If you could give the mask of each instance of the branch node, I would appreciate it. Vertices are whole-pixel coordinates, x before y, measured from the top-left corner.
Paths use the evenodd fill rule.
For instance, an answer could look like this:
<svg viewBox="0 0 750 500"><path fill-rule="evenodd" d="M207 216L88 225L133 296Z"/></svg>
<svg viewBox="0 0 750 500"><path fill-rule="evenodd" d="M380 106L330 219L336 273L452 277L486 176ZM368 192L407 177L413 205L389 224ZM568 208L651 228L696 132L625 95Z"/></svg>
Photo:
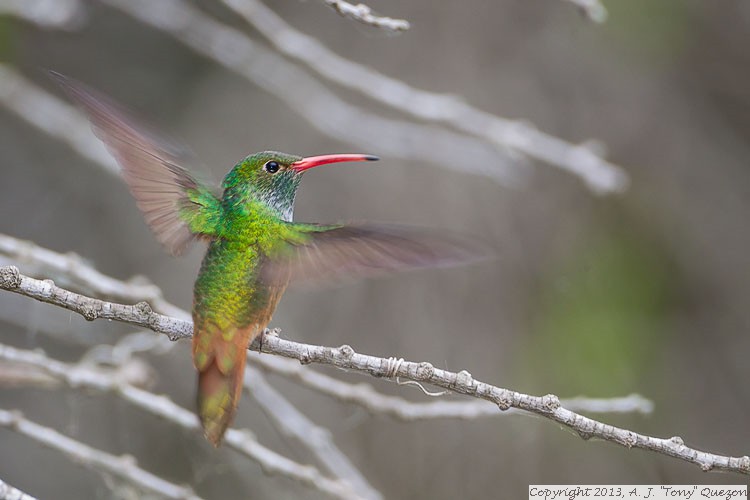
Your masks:
<svg viewBox="0 0 750 500"><path fill-rule="evenodd" d="M741 469L745 471L750 472L750 457L748 456L742 456L744 457L740 457L738 465Z"/></svg>
<svg viewBox="0 0 750 500"><path fill-rule="evenodd" d="M628 432L626 436L624 437L623 442L626 447L630 449L636 446L638 442L638 435L632 432Z"/></svg>
<svg viewBox="0 0 750 500"><path fill-rule="evenodd" d="M8 289L13 289L18 288L21 282L21 278L20 273L17 267L13 266L5 266L0 268L0 287Z"/></svg>
<svg viewBox="0 0 750 500"><path fill-rule="evenodd" d="M556 395L552 394L547 394L542 398L544 407L551 412L553 412L559 408L560 408L561 404L559 399Z"/></svg>
<svg viewBox="0 0 750 500"><path fill-rule="evenodd" d="M134 307L138 313L144 316L147 316L153 313L153 310L148 302L144 301L141 301L137 303Z"/></svg>
<svg viewBox="0 0 750 500"><path fill-rule="evenodd" d="M434 373L434 368L432 364L428 362L422 362L418 364L416 371L416 377L420 379L428 379L432 377Z"/></svg>
<svg viewBox="0 0 750 500"><path fill-rule="evenodd" d="M592 438L592 433L591 433L587 431L579 430L578 433L579 437L585 441L587 441Z"/></svg>
<svg viewBox="0 0 750 500"><path fill-rule="evenodd" d="M301 365L307 365L312 363L313 361L312 357L309 352L309 351L306 350L300 354L298 358Z"/></svg>
<svg viewBox="0 0 750 500"><path fill-rule="evenodd" d="M89 321L93 321L97 319L99 315L99 310L93 303L87 303L82 305L80 309L80 313L84 318L85 320ZM54 286L54 282L50 285Z"/></svg>
<svg viewBox="0 0 750 500"><path fill-rule="evenodd" d="M473 384L473 378L469 371L462 370L456 374L455 385L457 387L471 387Z"/></svg>
<svg viewBox="0 0 750 500"><path fill-rule="evenodd" d="M669 439L669 440L671 443L677 446L682 446L684 445L684 441L681 437L677 436L674 436Z"/></svg>
<svg viewBox="0 0 750 500"><path fill-rule="evenodd" d="M355 353L354 349L350 346L345 344L345 345L340 346L338 349L344 359L349 360L353 357Z"/></svg>
<svg viewBox="0 0 750 500"><path fill-rule="evenodd" d="M496 404L501 411L505 411L509 410L512 406L512 399L509 398L504 394L497 398Z"/></svg>

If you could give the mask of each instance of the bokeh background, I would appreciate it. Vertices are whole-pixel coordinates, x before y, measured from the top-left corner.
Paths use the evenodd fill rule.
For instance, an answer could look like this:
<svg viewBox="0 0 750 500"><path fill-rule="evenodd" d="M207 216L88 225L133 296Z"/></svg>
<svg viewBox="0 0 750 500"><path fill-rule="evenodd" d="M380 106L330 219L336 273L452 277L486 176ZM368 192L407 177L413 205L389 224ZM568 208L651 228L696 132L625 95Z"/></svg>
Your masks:
<svg viewBox="0 0 750 500"><path fill-rule="evenodd" d="M395 36L344 19L318 1L282 0L269 4L286 21L344 56L422 89L456 95L492 114L525 121L575 144L594 139L606 145L607 158L628 172L631 186L623 193L601 196L590 191L580 179L553 167L497 151L497 167L519 174L511 184L421 161L383 157L380 163L321 168L307 176L298 196L296 219L314 221L369 220L427 226L470 234L495 249L498 259L471 267L410 273L333 289L287 292L273 320L287 338L325 345L351 344L358 352L426 361L510 389L541 395L611 397L639 393L656 403L653 415L602 415L597 418L649 435L683 437L688 445L726 455L744 456L750 447L750 335L750 235L747 222L750 211L750 5L747 1L649 0L605 1L610 16L605 24L592 24L566 2L550 0L370 1L377 11L411 20L411 30ZM312 127L290 105L184 46L170 36L97 1L85 3L85 17L69 30L46 29L14 17L0 17L0 54L5 62L59 96L42 69L54 68L105 91L158 126L183 138L204 162L207 174L218 181L245 154L267 148L309 155L363 149ZM404 423L376 416L274 377L270 381L316 422L331 429L336 442L386 498L523 498L530 483L745 483L744 476L702 472L696 467L659 455L581 439L547 420L524 416ZM162 287L168 300L188 309L202 247L181 259L170 259L154 241L122 182L0 106L0 231L58 251L79 253L103 272L121 278L143 275ZM265 476L256 464L132 408L116 398L77 390L1 389L0 405L110 452L133 454L143 467L177 483L189 483L205 498L317 498L322 496L283 478ZM133 329L107 321L89 324L74 314L6 293L0 295L0 340L13 346L41 348L56 358L74 361L94 344L112 342ZM40 498L112 498L123 494L109 479L8 430L0 429L0 478ZM191 409L195 382L187 342L166 356L145 357L158 375L156 389ZM310 458L280 435L246 395L235 425L252 429L264 444L303 462ZM414 389L316 366L308 367L418 401L429 400ZM227 8L207 0L195 4L263 45L268 43ZM329 91L375 115L409 119L354 92L326 83ZM492 167L491 159L470 149L455 152L455 161ZM388 130L373 130L372 147L389 139Z"/></svg>

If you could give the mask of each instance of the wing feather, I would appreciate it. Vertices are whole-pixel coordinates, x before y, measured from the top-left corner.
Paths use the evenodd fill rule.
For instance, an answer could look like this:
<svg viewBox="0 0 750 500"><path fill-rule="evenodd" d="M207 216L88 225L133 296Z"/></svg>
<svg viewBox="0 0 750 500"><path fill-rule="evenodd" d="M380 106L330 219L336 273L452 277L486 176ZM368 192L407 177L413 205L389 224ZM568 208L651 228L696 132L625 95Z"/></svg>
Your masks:
<svg viewBox="0 0 750 500"><path fill-rule="evenodd" d="M187 158L186 150L177 145L158 137L133 121L120 107L108 98L80 83L59 73L51 72L52 77L56 80L76 104L82 108L91 121L94 132L104 143L122 169L123 176L147 223L161 244L173 255L181 254L198 234L211 234L211 228L190 223L199 219L207 220L200 215L217 208L218 201L211 191L197 182L188 170L179 165Z"/></svg>
<svg viewBox="0 0 750 500"><path fill-rule="evenodd" d="M360 225L326 226L310 224L289 224L298 230L301 236L287 241L280 250L264 262L261 278L268 283L281 283L290 280L297 283L311 283L338 282L357 277L373 277L390 273L423 268L457 266L485 259L489 254L482 245L456 234L405 227L384 225Z"/></svg>

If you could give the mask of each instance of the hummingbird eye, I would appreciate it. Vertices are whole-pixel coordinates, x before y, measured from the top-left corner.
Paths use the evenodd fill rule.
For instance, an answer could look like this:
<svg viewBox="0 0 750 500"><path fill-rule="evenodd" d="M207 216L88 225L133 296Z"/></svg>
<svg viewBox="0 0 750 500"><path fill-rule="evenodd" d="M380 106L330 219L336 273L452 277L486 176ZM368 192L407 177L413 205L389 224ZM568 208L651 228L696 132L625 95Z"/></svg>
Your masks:
<svg viewBox="0 0 750 500"><path fill-rule="evenodd" d="M279 171L280 167L280 165L275 161L269 161L265 163L264 168L269 173L273 174Z"/></svg>

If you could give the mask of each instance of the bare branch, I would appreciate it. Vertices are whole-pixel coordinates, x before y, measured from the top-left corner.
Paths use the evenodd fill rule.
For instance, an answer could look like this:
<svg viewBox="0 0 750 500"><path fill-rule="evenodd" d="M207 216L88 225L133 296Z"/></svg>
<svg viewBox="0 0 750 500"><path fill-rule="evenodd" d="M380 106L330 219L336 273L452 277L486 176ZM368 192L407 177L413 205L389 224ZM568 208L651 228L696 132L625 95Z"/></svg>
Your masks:
<svg viewBox="0 0 750 500"><path fill-rule="evenodd" d="M142 277L125 282L105 275L86 263L80 256L74 253L61 254L41 247L32 242L23 240L0 234L0 254L13 261L33 265L35 269L34 273L40 276L54 276L75 283L75 287L86 292L124 302L132 302L147 301L158 311L168 315L188 320L190 315L182 309L170 303L164 299L161 289L155 285L148 282Z"/></svg>
<svg viewBox="0 0 750 500"><path fill-rule="evenodd" d="M173 0L155 2L139 0L102 0L150 26L167 32L196 52L236 73L280 99L322 133L337 140L346 141L368 150L376 150L381 156L396 159L427 162L447 169L487 176L504 186L516 186L526 175L523 162L511 158L508 153L480 139L441 128L378 116L341 100L323 84L284 58L254 42L239 31L221 24L186 4ZM9 67L0 64L0 103L14 112L17 116L54 137L67 143L76 151L112 173L119 173L119 168L101 143L91 134L86 118L74 108L41 89ZM477 165L467 170L466 155L472 156Z"/></svg>
<svg viewBox="0 0 750 500"><path fill-rule="evenodd" d="M462 132L475 136L504 148L509 148L578 176L596 193L603 194L626 191L629 182L627 174L623 170L601 158L593 148L584 144L576 145L547 134L524 122L505 119L473 107L456 96L434 93L418 89L366 66L337 55L316 39L296 30L259 0L222 0L248 21L280 52L303 63L309 68L328 80L361 93L376 101L419 119L447 124Z"/></svg>
<svg viewBox="0 0 750 500"><path fill-rule="evenodd" d="M84 16L83 6L79 0L0 0L0 15L13 15L42 26L63 29L73 29L79 25Z"/></svg>
<svg viewBox="0 0 750 500"><path fill-rule="evenodd" d="M135 305L125 305L93 299L55 286L52 280L41 281L22 275L15 266L2 266L0 270L0 288L31 297L41 301L57 305L78 313L89 321L97 319L111 319L146 328L169 335L170 340L190 337L192 333L192 322L155 313L147 302L140 302Z"/></svg>
<svg viewBox="0 0 750 500"><path fill-rule="evenodd" d="M194 413L177 405L165 396L157 395L132 385L122 374L128 368L124 366L116 370L105 370L84 362L76 364L70 364L49 358L43 352L20 349L0 344L0 359L27 364L43 370L48 374L74 388L84 388L113 393L137 407L194 433L201 433L201 427ZM258 463L266 473L280 475L314 488L335 498L347 499L362 498L345 482L332 480L324 476L313 466L299 464L261 445L250 431L245 429L230 429L225 436L224 441L227 446Z"/></svg>
<svg viewBox="0 0 750 500"><path fill-rule="evenodd" d="M440 418L459 418L468 419L508 415L497 411L494 405L480 401L441 402L422 403L412 402L396 396L386 396L365 383L355 385L336 379L325 374L308 370L293 361L278 357L260 356L254 353L249 353L253 363L294 380L312 389L342 401L359 405L374 414L381 414L405 421ZM78 291L90 290L97 294L125 301L150 301L160 310L181 318L188 318L189 314L164 300L160 289L154 285L134 285L130 282L117 280L102 274L86 264L80 257L74 254L60 254L40 247L31 242L19 240L0 233L0 255L30 264L37 276L49 272L69 283ZM144 332L138 332L122 338L115 346L99 345L89 351L89 357L112 364L121 364L128 360L133 352L165 352L175 345L163 337L155 337ZM651 413L653 406L651 402L636 394L627 397L606 399L577 398L573 400L564 400L564 406L572 410L590 413L619 413L632 412ZM325 459L314 446L310 446L311 451L325 464ZM283 413L272 416L277 421L284 418ZM354 476L348 478L339 476L355 484ZM312 441L308 440L303 444L312 445Z"/></svg>
<svg viewBox="0 0 750 500"><path fill-rule="evenodd" d="M416 403L397 397L384 395L365 383L355 385L336 379L324 374L308 370L291 360L248 353L253 362L273 372L285 376L319 392L343 401L360 405L371 413L382 414L406 421L436 418L471 418L507 415L496 411L494 405L479 401ZM161 290L153 284L136 285L129 281L120 281L105 275L88 265L78 256L72 253L60 254L41 247L31 242L0 234L0 256L29 264L37 276L52 275L73 286L75 291L88 292L127 302L149 301L159 311L183 319L190 318L189 313L165 301ZM90 356L114 364L122 364L134 352L154 351L165 352L175 345L163 337L138 332L122 338L115 346L100 345L90 351ZM564 405L572 410L593 413L622 413L631 412L650 413L654 407L651 402L637 395L622 398L600 399L580 398L564 400Z"/></svg>
<svg viewBox="0 0 750 500"><path fill-rule="evenodd" d="M372 487L361 473L335 445L328 430L317 426L266 382L258 370L248 365L245 380L246 387L252 387L251 394L283 434L296 438L298 443L308 449L313 455L335 478L345 481L365 499L379 499L383 496ZM83 366L85 371L95 369L92 364L115 366L118 372L109 371L117 380L139 387L148 387L152 373L132 354L139 353L164 354L177 344L162 336L154 336L153 332L142 331L123 336L115 345L99 344L88 350L77 366ZM2 361L3 357L0 353L0 386L31 386L43 388L59 387L61 381L49 375L44 369L30 364ZM10 317L9 321L15 321L16 317ZM79 368L72 368L69 372L74 372ZM295 362L276 358L284 361Z"/></svg>
<svg viewBox="0 0 750 500"><path fill-rule="evenodd" d="M14 487L0 480L0 500L37 500L36 497L33 497Z"/></svg>
<svg viewBox="0 0 750 500"><path fill-rule="evenodd" d="M549 419L575 431L584 439L598 438L629 448L640 448L673 457L697 465L704 471L721 470L750 475L750 456L730 457L705 452L686 446L680 436L667 439L651 437L606 424L574 412L562 406L559 399L555 395L533 396L494 386L474 379L468 371L455 372L439 369L426 362L422 363L358 354L349 346L334 348L293 342L271 335L263 335L263 351L299 360L302 364L317 363L330 365L338 368L372 375L376 377L401 378L429 384L462 394L492 402L501 410L513 408L527 411ZM191 322L154 313L145 302L132 306L107 302L73 293L55 286L51 281L40 281L23 275L13 266L0 267L0 288L59 306L81 314L88 320L102 318L120 321L154 330L174 340L192 336ZM197 426L197 421L190 411L180 409L189 415L192 423ZM239 438L244 432L230 430L229 435ZM258 350L261 343L257 340L248 348Z"/></svg>
<svg viewBox="0 0 750 500"><path fill-rule="evenodd" d="M51 428L43 426L27 419L19 412L0 409L0 426L5 427L31 438L51 448L61 451L82 465L108 474L133 484L145 491L156 493L166 498L196 500L200 499L190 487L177 485L152 474L138 467L136 459L128 455L116 456L91 447L64 435Z"/></svg>
<svg viewBox="0 0 750 500"><path fill-rule="evenodd" d="M103 370L86 363L71 364L49 358L43 352L20 349L0 344L0 359L23 363L42 369L48 374L74 388L84 388L113 393L135 406L192 432L201 433L201 427L194 413L176 404L166 397L157 395L129 384L126 378L121 376L121 370ZM286 458L258 443L252 433L245 429L229 429L224 438L226 445L258 463L266 473L280 475L314 488L335 498L347 499L360 498L347 483L326 478L315 467L299 464ZM11 425L7 423L0 421L0 425Z"/></svg>
<svg viewBox="0 0 750 500"><path fill-rule="evenodd" d="M389 31L404 31L410 29L410 23L403 19L396 19L373 14L370 7L361 3L355 5L343 0L321 0L326 4L343 16L361 23Z"/></svg>
<svg viewBox="0 0 750 500"><path fill-rule="evenodd" d="M608 12L600 0L564 0L576 6L581 12L585 16L590 20L597 23L603 23L607 20Z"/></svg>
<svg viewBox="0 0 750 500"><path fill-rule="evenodd" d="M728 457L705 452L685 446L682 439L676 436L668 439L655 438L593 420L563 407L558 397L553 395L533 396L494 386L474 379L468 371L462 371L457 373L436 368L428 362L416 363L393 358L384 358L359 354L347 345L334 348L298 343L267 335L263 341L263 351L297 359L303 364L316 363L327 364L342 369L365 373L378 377L394 378L399 377L423 383L428 383L458 393L490 401L503 410L514 408L527 411L550 419L575 431L584 439L598 438L630 448L639 448L667 455L698 465L703 471L724 470L750 475L750 457Z"/></svg>
<svg viewBox="0 0 750 500"><path fill-rule="evenodd" d="M639 394L632 394L624 397L614 398L597 398L579 397L561 400L562 405L571 410L592 413L630 413L637 412L646 415L652 413L654 408L654 403L650 400L645 398Z"/></svg>
<svg viewBox="0 0 750 500"><path fill-rule="evenodd" d="M334 443L329 430L316 425L270 385L259 371L251 366L246 366L244 385L271 419L274 424L284 436L293 438L297 443L309 449L320 463L334 476L347 482L363 497L371 500L382 498L382 494L373 488L361 473L348 458L338 448Z"/></svg>
<svg viewBox="0 0 750 500"><path fill-rule="evenodd" d="M253 363L271 371L289 378L311 389L341 401L356 404L373 414L382 414L407 422L429 419L448 418L470 419L503 416L516 411L510 408L507 412L497 412L497 405L484 401L438 401L426 403L412 402L400 397L384 395L367 383L351 384L318 372L308 370L299 364L289 360L249 353ZM590 413L629 413L636 412L646 414L653 412L653 403L639 395L635 394L626 397L601 399L589 398L562 399L560 403L571 411Z"/></svg>
<svg viewBox="0 0 750 500"><path fill-rule="evenodd" d="M0 362L0 388L10 388L31 386L48 389L60 387L60 382L48 375L41 369L23 364L11 362Z"/></svg>

